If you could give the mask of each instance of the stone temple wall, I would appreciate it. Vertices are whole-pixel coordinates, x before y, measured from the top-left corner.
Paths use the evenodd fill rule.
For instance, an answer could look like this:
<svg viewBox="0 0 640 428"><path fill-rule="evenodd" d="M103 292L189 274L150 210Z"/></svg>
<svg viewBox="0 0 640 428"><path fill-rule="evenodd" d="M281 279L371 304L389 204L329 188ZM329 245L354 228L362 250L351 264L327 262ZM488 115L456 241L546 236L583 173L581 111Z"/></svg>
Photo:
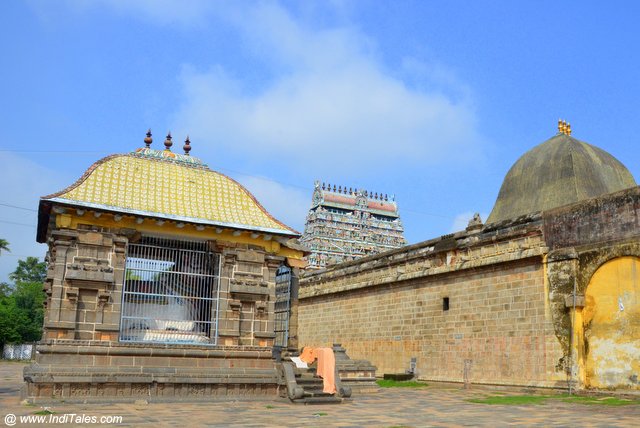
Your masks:
<svg viewBox="0 0 640 428"><path fill-rule="evenodd" d="M299 323L301 345L315 345L342 342L356 358L368 359L379 368L377 375L408 370L412 358L416 358L418 376L426 380L462 381L465 360L470 360L469 380L473 382L537 386L597 388L612 366L608 355L622 355L624 350L640 339L637 333L637 285L640 281L640 272L636 268L604 275L607 284L594 286L598 291L594 298L587 292L600 268L640 258L640 186L628 189L558 208L468 230L305 275L301 281ZM595 324L589 322L593 318L608 326L612 347L605 352L594 347ZM605 384L607 388L638 388L638 374L635 369ZM616 364L624 364L624 358L613 357ZM450 309L444 311L445 298Z"/></svg>
<svg viewBox="0 0 640 428"><path fill-rule="evenodd" d="M387 373L402 373L410 368L411 359L415 358L418 377L426 380L463 381L465 360L470 360L469 381L478 383L511 384L538 386L558 386L566 380L566 375L559 363L563 355L554 331L551 315L545 297L544 255L546 251L538 217L519 225L504 229L499 233L463 233L447 236L366 259L358 265L348 263L327 271L306 276L301 282L299 316L300 341L302 345L320 345L340 341L353 357L368 359L378 368L378 376Z"/></svg>
<svg viewBox="0 0 640 428"><path fill-rule="evenodd" d="M470 381L481 383L512 384L550 386L563 379L563 374L557 371L556 366L562 355L544 301L544 289L541 259L535 258L502 266L372 287L334 295L328 295L302 300L299 317L302 344L327 344L339 339L354 358L368 358L378 369L378 375L385 373L402 373L409 369L411 358L416 358L416 369L420 379L462 382L465 360L471 360ZM449 310L443 310L443 300L448 298Z"/></svg>

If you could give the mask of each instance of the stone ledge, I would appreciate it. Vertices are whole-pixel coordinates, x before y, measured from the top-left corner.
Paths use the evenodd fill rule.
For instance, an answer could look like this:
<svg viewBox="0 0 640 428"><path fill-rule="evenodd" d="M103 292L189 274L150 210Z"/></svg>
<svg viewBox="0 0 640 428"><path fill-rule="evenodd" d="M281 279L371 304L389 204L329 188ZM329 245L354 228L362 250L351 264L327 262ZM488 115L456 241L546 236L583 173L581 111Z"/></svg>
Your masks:
<svg viewBox="0 0 640 428"><path fill-rule="evenodd" d="M73 342L68 344L56 343L41 343L37 345L37 351L42 354L94 355L123 356L145 356L150 357L154 356L175 357L214 358L239 358L262 359L271 359L271 347L254 347L245 349L228 347L186 348L182 347L168 348L163 346L158 348L147 345L143 345L146 347L134 346L130 346L119 344L99 342L89 345L78 343L73 345Z"/></svg>

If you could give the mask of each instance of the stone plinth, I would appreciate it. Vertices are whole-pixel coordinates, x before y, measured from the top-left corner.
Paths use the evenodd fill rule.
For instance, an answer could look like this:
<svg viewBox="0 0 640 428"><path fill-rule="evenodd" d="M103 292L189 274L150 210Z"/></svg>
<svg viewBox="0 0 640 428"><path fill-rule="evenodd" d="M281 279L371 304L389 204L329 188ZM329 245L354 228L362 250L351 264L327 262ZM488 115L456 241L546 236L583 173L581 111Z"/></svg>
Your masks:
<svg viewBox="0 0 640 428"><path fill-rule="evenodd" d="M277 384L276 371L271 355L271 348L253 347L215 347L207 348L194 346L125 344L85 341L52 341L38 345L38 361L24 369L25 395L30 401L38 403L62 400L66 402L103 401L131 401L137 399L145 399L151 401L250 399L275 396Z"/></svg>

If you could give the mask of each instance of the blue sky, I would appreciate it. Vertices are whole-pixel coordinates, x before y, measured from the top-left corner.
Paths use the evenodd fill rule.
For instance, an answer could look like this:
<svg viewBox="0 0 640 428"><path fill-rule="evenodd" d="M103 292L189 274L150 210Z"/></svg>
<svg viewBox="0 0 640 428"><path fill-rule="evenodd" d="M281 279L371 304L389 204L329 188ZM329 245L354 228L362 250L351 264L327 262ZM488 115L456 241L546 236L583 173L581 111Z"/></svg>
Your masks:
<svg viewBox="0 0 640 428"><path fill-rule="evenodd" d="M145 0L111 1L38 1L0 3L2 78L0 82L0 182L0 237L10 241L12 252L0 254L0 281L15 268L18 259L29 255L44 256L45 246L34 243L38 198L72 184L95 160L112 153L125 153L143 145L144 132L151 127L157 149L170 129L177 143L190 135L193 155L244 184L277 217L302 232L314 179L396 195L409 242L414 243L463 228L475 211L488 216L507 170L523 153L555 134L558 117L571 122L575 137L605 149L625 164L636 178L640 177L637 148L640 107L638 3L630 1L368 1L238 2Z"/></svg>

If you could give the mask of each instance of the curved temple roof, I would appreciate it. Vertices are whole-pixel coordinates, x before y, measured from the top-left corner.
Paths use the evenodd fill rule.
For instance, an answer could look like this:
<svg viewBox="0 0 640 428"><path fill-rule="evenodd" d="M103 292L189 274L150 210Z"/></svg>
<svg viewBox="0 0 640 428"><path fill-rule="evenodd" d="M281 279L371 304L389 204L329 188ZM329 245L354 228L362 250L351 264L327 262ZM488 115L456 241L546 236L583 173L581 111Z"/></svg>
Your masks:
<svg viewBox="0 0 640 428"><path fill-rule="evenodd" d="M486 223L498 222L534 212L546 210L609 193L636 186L634 178L623 164L607 152L561 132L557 135L527 152L514 164L505 177L496 202Z"/></svg>
<svg viewBox="0 0 640 428"><path fill-rule="evenodd" d="M78 181L63 191L42 197L40 202L49 201L75 206L101 209L124 214L131 214L200 224L220 226L299 237L299 233L272 217L251 194L248 190L234 180L210 169L197 158L173 153L167 150L161 151L143 148L129 154L113 155L102 159L92 165Z"/></svg>

